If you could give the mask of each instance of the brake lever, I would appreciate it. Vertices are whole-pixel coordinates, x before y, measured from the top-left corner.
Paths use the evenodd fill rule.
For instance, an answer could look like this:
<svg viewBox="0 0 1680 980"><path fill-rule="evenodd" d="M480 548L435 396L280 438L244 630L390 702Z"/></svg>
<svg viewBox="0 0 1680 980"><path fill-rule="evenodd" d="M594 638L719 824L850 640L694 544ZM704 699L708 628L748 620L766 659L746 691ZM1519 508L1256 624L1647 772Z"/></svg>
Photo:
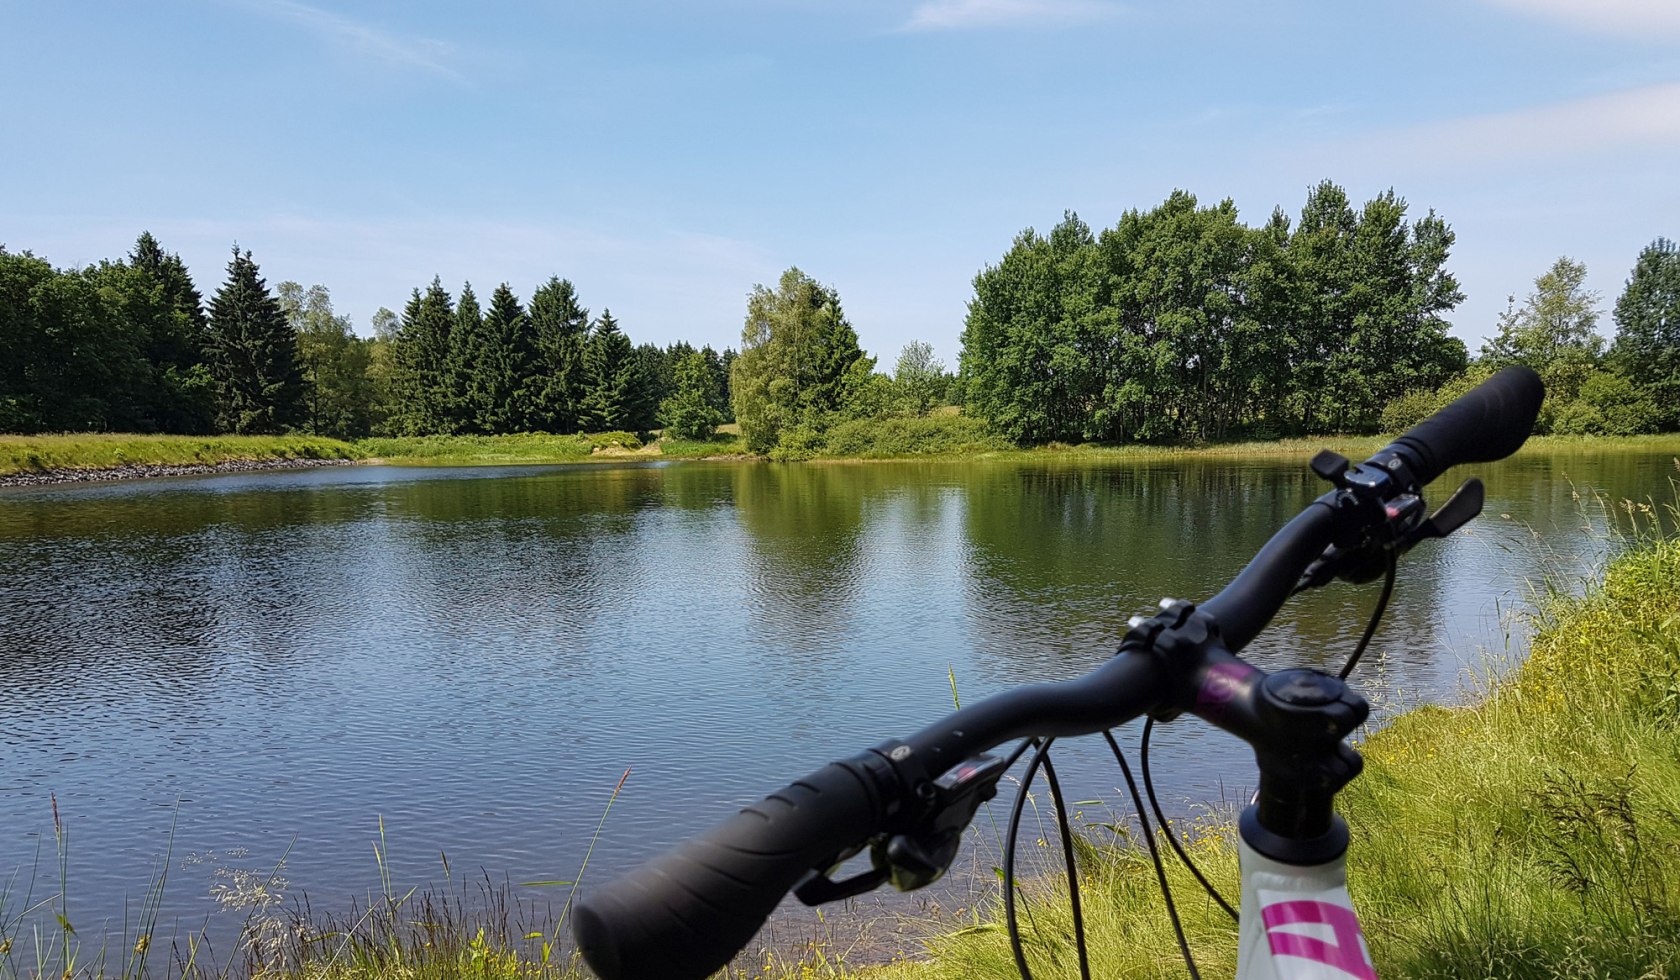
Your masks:
<svg viewBox="0 0 1680 980"><path fill-rule="evenodd" d="M960 846L962 836L981 804L996 796L996 786L1012 760L985 753L962 762L931 783L932 803L914 825L895 833L880 835L869 842L873 868L837 882L831 875L840 865L862 851L862 847L850 849L824 864L828 870L812 869L793 890L800 902L812 906L854 897L888 883L903 892L921 888L940 878L951 865Z"/></svg>
<svg viewBox="0 0 1680 980"><path fill-rule="evenodd" d="M1425 539L1444 538L1462 527L1481 513L1485 502L1485 488L1480 478L1472 477L1465 481L1439 509L1410 533L1404 541L1404 547L1408 548Z"/></svg>
<svg viewBox="0 0 1680 980"><path fill-rule="evenodd" d="M964 761L935 780L936 800L933 810L921 825L907 832L892 835L877 843L871 851L876 870L886 872L893 886L902 892L922 888L940 878L951 865L960 846L962 836L981 804L995 797L997 784L1012 760L984 753Z"/></svg>

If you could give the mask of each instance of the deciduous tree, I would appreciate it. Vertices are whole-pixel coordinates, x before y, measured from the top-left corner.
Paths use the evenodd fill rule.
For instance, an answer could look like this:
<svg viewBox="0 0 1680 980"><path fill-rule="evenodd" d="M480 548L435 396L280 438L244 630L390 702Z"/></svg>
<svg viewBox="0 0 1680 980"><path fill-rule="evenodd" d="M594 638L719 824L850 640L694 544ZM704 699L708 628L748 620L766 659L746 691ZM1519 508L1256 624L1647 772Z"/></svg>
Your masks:
<svg viewBox="0 0 1680 980"><path fill-rule="evenodd" d="M1670 239L1658 238L1642 250L1613 313L1618 332L1610 354L1611 363L1658 407L1658 423L1666 430L1680 429L1680 248Z"/></svg>

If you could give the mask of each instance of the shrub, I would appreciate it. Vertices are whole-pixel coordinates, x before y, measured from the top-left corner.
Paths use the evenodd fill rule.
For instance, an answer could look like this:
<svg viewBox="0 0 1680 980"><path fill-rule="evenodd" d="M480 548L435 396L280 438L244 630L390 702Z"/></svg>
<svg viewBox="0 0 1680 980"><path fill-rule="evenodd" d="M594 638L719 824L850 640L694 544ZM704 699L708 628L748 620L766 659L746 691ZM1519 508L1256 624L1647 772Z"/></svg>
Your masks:
<svg viewBox="0 0 1680 980"><path fill-rule="evenodd" d="M998 450L1009 448L1006 442L988 432L983 420L959 415L938 415L922 417L901 417L878 420L855 420L842 423L829 430L824 454L837 457L878 458Z"/></svg>

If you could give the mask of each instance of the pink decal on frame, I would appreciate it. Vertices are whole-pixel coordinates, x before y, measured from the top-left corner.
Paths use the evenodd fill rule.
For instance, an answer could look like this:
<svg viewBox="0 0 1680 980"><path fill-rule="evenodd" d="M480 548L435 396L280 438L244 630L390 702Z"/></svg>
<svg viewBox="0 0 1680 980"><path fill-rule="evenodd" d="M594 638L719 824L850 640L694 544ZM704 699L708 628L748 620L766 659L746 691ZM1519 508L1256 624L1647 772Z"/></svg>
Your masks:
<svg viewBox="0 0 1680 980"><path fill-rule="evenodd" d="M1292 900L1272 904L1262 908L1262 919L1272 953L1303 958L1332 967L1360 980L1377 980L1374 968L1366 957L1362 936L1356 916L1351 910L1337 904L1308 900ZM1320 924L1330 926L1335 936L1334 943L1311 937L1288 932L1274 931L1277 927L1292 924Z"/></svg>

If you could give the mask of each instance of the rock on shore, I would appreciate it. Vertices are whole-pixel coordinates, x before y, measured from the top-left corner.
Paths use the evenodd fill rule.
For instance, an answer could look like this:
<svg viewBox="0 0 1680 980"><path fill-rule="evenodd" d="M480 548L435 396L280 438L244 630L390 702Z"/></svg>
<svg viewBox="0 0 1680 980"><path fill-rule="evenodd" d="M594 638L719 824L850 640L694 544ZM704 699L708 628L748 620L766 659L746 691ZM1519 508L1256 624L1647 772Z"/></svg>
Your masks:
<svg viewBox="0 0 1680 980"><path fill-rule="evenodd" d="M41 472L0 475L0 487L49 485L53 484L120 481L155 477L205 475L210 474L301 469L325 466L347 465L355 461L343 459L300 459L230 460L212 464L129 464L117 467L94 469L52 470Z"/></svg>

